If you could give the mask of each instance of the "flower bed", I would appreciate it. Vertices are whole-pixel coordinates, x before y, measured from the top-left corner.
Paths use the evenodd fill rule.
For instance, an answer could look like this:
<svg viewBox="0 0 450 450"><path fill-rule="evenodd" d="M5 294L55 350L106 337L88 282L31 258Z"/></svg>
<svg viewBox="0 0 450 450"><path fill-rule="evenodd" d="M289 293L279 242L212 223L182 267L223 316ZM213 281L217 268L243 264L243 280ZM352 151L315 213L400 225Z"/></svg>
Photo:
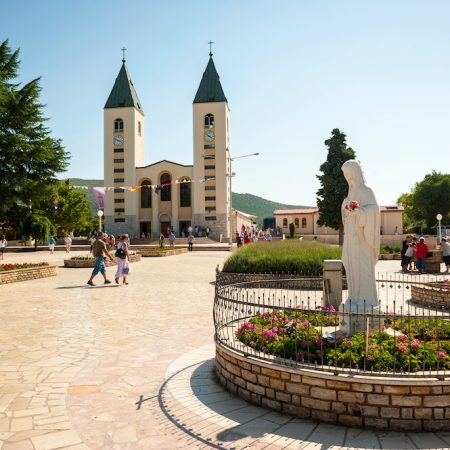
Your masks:
<svg viewBox="0 0 450 450"><path fill-rule="evenodd" d="M265 311L243 322L236 332L237 339L254 350L303 363L321 364L352 368L356 367L379 371L403 371L414 372L422 370L450 369L450 321L430 318L388 319L387 325L398 332L395 336L382 332L371 333L366 341L364 333L356 333L349 337L342 337L335 341L323 337L322 327L339 326L339 317L331 306L329 310L323 310L316 312L308 312L279 310Z"/></svg>
<svg viewBox="0 0 450 450"><path fill-rule="evenodd" d="M75 256L70 259L64 260L64 267L71 268L91 268L95 266L95 258L90 255L81 255L79 256ZM133 263L141 261L141 255L137 254L130 254L129 259L130 263ZM116 265L115 259L113 262L106 258L105 263L106 266L112 266Z"/></svg>
<svg viewBox="0 0 450 450"><path fill-rule="evenodd" d="M249 244L239 249L230 256L225 262L223 269L224 272L233 273L299 273L311 275L321 275L323 271L323 261L326 259L341 259L341 249L336 246L313 241L306 241L292 240L288 241L259 242L255 244Z"/></svg>
<svg viewBox="0 0 450 450"><path fill-rule="evenodd" d="M180 254L187 253L187 249L185 248L172 248L168 247L170 248L149 248L138 250L138 254L142 256L143 257L158 257L171 256Z"/></svg>
<svg viewBox="0 0 450 450"><path fill-rule="evenodd" d="M34 263L12 264L5 264L0 266L0 284L4 284L41 278L53 276L56 276L56 266L51 266L47 263L43 262L44 263Z"/></svg>

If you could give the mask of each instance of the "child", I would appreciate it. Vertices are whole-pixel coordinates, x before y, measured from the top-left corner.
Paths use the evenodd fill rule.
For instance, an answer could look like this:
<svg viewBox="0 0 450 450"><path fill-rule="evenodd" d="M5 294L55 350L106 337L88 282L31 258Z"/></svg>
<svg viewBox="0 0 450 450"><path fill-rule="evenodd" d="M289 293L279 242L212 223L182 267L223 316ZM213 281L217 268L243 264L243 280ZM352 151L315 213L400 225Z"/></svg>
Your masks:
<svg viewBox="0 0 450 450"><path fill-rule="evenodd" d="M194 236L192 235L194 234L189 234L188 239L187 237L188 245L188 251L193 251L193 244L195 240Z"/></svg>

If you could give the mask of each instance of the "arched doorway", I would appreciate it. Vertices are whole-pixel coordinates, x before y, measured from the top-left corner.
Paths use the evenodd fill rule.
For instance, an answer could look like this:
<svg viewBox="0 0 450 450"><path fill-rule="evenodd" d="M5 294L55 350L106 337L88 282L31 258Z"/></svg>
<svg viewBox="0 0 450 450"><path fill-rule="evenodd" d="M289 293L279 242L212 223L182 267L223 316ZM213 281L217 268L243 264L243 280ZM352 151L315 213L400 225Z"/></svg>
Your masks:
<svg viewBox="0 0 450 450"><path fill-rule="evenodd" d="M164 234L165 237L168 237L170 229L171 229L171 217L167 214L161 214L160 217L160 232Z"/></svg>

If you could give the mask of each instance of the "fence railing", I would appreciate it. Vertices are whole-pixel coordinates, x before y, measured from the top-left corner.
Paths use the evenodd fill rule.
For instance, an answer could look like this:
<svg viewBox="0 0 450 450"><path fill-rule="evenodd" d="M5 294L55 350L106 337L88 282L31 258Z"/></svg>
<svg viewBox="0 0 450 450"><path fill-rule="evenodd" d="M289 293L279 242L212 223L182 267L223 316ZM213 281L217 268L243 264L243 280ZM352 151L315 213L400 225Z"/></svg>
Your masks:
<svg viewBox="0 0 450 450"><path fill-rule="evenodd" d="M316 288L322 277L279 278L221 284L219 278L216 287L214 306L214 322L217 342L246 356L286 365L338 373L353 373L382 376L403 375L422 377L434 376L443 377L450 375L450 317L448 308L443 307L443 302L420 304L411 299L411 286L429 290L428 297L435 292L445 295L450 293L442 278L433 276L419 277L397 274L378 275L377 286L379 300L378 305L368 307L364 302L355 304L346 298L346 291L342 292L344 302L336 307L324 304L322 291Z"/></svg>

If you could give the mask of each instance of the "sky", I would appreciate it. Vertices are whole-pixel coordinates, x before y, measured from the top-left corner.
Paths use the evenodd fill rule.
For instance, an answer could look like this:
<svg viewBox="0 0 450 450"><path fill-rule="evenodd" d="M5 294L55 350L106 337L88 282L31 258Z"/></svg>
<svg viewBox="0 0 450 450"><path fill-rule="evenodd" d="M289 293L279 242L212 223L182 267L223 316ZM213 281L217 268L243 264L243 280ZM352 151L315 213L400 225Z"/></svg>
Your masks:
<svg viewBox="0 0 450 450"><path fill-rule="evenodd" d="M8 39L12 49L20 48L21 64L19 82L25 82L41 76L42 99L52 136L60 138L71 156L70 167L61 177L103 179L103 108L121 65L123 45L127 48L126 63L145 113L145 164L167 159L183 164L193 163L192 102L208 60L209 40L213 41L214 60L230 107L231 157L259 152L260 156L236 160L233 164L233 191L258 195L281 203L314 206L319 183L316 176L328 153L324 143L335 127L344 132L364 170L367 183L373 189L380 205L394 204L401 193L409 191L432 170L449 172L450 144L447 132L450 120L450 60L448 53L450 38L450 1L384 0L286 0L282 2L259 0L210 2L191 0L152 1L148 0L80 0L76 2L49 0L16 2L0 0L1 19L0 40Z"/></svg>

